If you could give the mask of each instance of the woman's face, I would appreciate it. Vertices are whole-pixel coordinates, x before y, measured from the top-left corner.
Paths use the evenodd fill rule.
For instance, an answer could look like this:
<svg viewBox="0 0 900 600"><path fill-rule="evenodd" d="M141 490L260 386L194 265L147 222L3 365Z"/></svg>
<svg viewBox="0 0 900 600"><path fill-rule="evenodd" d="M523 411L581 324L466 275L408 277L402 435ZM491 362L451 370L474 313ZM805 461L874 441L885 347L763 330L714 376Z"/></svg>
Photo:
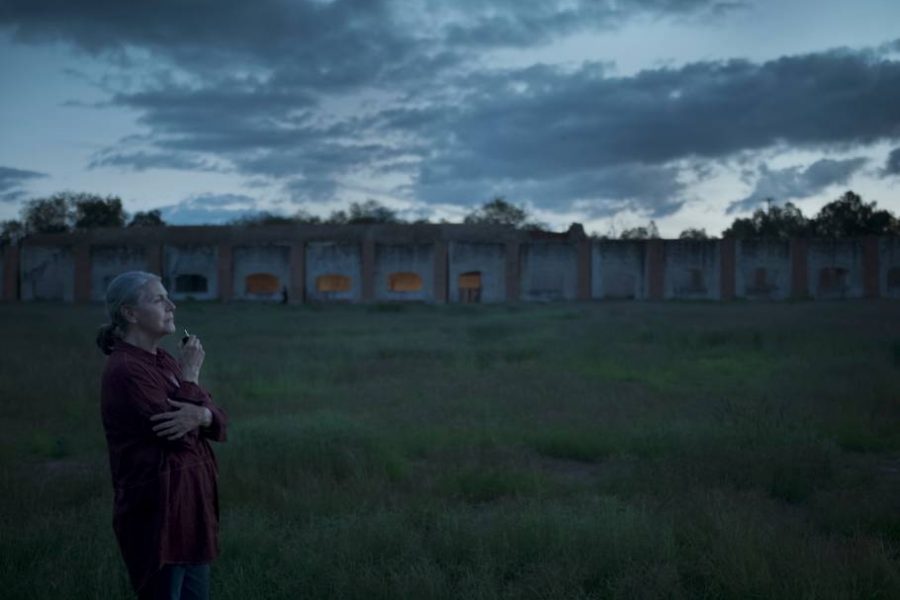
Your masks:
<svg viewBox="0 0 900 600"><path fill-rule="evenodd" d="M151 337L162 337L175 331L175 324L174 317L175 305L168 297L166 290L159 280L153 280L144 286L137 305L128 307L125 314L132 327L140 330Z"/></svg>

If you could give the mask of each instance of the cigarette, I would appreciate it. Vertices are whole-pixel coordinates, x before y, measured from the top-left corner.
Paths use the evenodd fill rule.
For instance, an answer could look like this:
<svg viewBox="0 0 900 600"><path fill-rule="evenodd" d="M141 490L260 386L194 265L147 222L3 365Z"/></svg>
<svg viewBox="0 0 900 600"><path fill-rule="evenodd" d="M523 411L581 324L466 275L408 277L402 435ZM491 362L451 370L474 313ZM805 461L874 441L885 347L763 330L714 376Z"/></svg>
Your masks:
<svg viewBox="0 0 900 600"><path fill-rule="evenodd" d="M185 328L184 330L184 334L185 334L181 341L182 341L182 345L186 344L189 339L190 335L188 331Z"/></svg>

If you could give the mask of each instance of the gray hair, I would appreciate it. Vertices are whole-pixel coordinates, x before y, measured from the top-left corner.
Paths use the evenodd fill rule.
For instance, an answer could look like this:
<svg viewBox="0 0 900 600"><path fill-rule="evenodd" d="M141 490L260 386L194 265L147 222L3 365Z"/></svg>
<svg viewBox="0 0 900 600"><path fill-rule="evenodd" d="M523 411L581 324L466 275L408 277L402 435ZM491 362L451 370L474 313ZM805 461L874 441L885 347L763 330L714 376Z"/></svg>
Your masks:
<svg viewBox="0 0 900 600"><path fill-rule="evenodd" d="M126 305L132 306L137 304L144 288L149 282L161 280L159 276L152 273L141 271L128 271L117 276L108 284L105 301L109 322L100 327L97 334L96 342L101 351L105 354L110 354L115 340L123 336L127 328L128 324L121 313L120 308Z"/></svg>

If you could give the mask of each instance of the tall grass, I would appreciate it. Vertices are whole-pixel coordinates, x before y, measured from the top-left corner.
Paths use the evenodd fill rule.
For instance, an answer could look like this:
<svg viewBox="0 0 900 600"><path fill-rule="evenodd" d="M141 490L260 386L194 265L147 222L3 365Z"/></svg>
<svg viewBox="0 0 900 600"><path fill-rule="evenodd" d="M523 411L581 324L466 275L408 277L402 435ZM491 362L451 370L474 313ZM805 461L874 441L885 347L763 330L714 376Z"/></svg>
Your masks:
<svg viewBox="0 0 900 600"><path fill-rule="evenodd" d="M219 446L223 554L212 570L216 598L900 598L900 304L851 302L771 304L629 303L439 307L423 305L303 306L186 303L177 310L179 324L200 335L208 354L202 381L232 417L228 443ZM0 587L7 598L129 598L130 591L111 529L111 491L98 403L98 380L104 360L91 342L103 315L99 307L37 304L0 306L0 490Z"/></svg>

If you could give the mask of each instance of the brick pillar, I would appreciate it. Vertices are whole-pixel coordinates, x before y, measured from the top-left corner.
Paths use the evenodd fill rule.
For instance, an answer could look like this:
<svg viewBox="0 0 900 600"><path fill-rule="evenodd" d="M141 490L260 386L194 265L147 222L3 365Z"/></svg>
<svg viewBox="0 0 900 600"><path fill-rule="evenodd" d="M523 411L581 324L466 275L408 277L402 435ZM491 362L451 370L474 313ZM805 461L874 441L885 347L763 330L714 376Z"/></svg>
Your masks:
<svg viewBox="0 0 900 600"><path fill-rule="evenodd" d="M75 245L73 249L74 267L74 302L89 302L91 291L91 267L90 244L86 242L82 242Z"/></svg>
<svg viewBox="0 0 900 600"><path fill-rule="evenodd" d="M18 301L20 297L19 292L20 251L18 244L11 244L6 250L4 257L3 299L7 301Z"/></svg>
<svg viewBox="0 0 900 600"><path fill-rule="evenodd" d="M519 301L520 297L520 284L521 260L520 243L517 241L510 241L506 243L506 302L513 302Z"/></svg>
<svg viewBox="0 0 900 600"><path fill-rule="evenodd" d="M155 274L161 276L163 275L163 267L162 244L147 244L145 247L145 262L147 271Z"/></svg>
<svg viewBox="0 0 900 600"><path fill-rule="evenodd" d="M592 297L592 243L590 239L586 239L577 242L578 264L578 275L577 273L578 289L577 298L581 301L589 301Z"/></svg>
<svg viewBox="0 0 900 600"><path fill-rule="evenodd" d="M720 240L720 300L733 300L735 297L736 281L736 241L732 238L729 238Z"/></svg>
<svg viewBox="0 0 900 600"><path fill-rule="evenodd" d="M434 301L437 303L446 303L448 300L448 246L446 241L442 240L436 240L434 247Z"/></svg>
<svg viewBox="0 0 900 600"><path fill-rule="evenodd" d="M223 302L227 302L231 300L233 296L233 271L232 264L233 260L232 247L231 243L220 243L218 247L218 273L219 299Z"/></svg>
<svg viewBox="0 0 900 600"><path fill-rule="evenodd" d="M665 261L664 242L660 239L652 239L645 242L645 247L647 264L646 271L646 282L647 298L651 300L662 300L664 296L665 272Z"/></svg>
<svg viewBox="0 0 900 600"><path fill-rule="evenodd" d="M880 296L879 249L879 239L873 236L863 239L863 277L864 297L869 298L877 298Z"/></svg>
<svg viewBox="0 0 900 600"><path fill-rule="evenodd" d="M288 290L289 304L300 304L305 302L305 244L301 241L292 243L290 247L290 280Z"/></svg>
<svg viewBox="0 0 900 600"><path fill-rule="evenodd" d="M804 239L792 239L790 243L791 265L791 296L795 299L804 299L809 298L808 269L808 242Z"/></svg>
<svg viewBox="0 0 900 600"><path fill-rule="evenodd" d="M362 243L362 254L361 258L362 266L362 300L367 303L375 300L375 242L371 239L364 239Z"/></svg>

